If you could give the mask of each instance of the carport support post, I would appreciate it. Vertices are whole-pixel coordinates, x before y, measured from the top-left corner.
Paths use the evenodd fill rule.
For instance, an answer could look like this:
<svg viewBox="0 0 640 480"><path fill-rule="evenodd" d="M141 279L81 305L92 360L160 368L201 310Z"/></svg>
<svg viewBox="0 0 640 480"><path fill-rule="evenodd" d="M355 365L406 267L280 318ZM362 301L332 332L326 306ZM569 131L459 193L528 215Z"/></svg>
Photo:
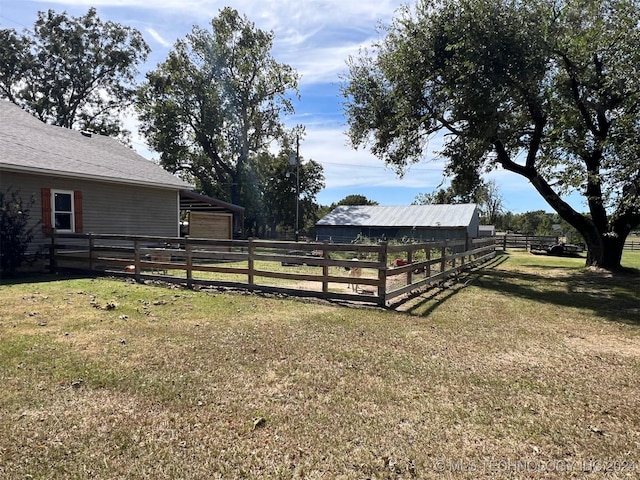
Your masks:
<svg viewBox="0 0 640 480"><path fill-rule="evenodd" d="M379 243L381 248L378 255L378 260L379 264L378 269L378 302L380 306L385 307L386 305L386 291L387 271L388 249L388 241L383 241Z"/></svg>

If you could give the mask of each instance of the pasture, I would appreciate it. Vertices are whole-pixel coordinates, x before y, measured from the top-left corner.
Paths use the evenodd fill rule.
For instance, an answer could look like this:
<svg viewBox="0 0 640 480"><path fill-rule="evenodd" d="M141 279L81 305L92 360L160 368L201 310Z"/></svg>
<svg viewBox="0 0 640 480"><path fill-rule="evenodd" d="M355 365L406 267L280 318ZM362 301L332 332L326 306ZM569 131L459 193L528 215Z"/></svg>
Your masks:
<svg viewBox="0 0 640 480"><path fill-rule="evenodd" d="M511 250L467 276L417 296L397 311L373 307L347 307L323 301L217 291L199 291L107 278L92 279L50 276L0 286L0 478L33 478L198 479L209 478L560 478L636 478L640 469L640 270L614 276L583 269L583 259L546 257ZM625 252L624 265L640 269L640 252Z"/></svg>

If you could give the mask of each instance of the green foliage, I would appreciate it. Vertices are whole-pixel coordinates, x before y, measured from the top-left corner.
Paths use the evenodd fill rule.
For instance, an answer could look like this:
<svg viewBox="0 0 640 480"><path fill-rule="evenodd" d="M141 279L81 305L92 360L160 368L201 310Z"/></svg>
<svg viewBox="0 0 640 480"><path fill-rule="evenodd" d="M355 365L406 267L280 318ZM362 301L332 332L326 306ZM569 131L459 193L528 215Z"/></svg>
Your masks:
<svg viewBox="0 0 640 480"><path fill-rule="evenodd" d="M210 31L195 26L186 38L178 41L166 60L146 75L146 80L139 89L137 108L140 115L142 133L151 147L160 154L160 162L167 169L194 181L201 192L238 204L253 194L247 180L252 176L248 163L269 150L271 142L283 139L287 136L280 116L294 112L289 91L297 92L298 75L290 66L276 62L272 56L273 34L256 28L254 24L234 10L228 7L221 10L218 17L212 19Z"/></svg>
<svg viewBox="0 0 640 480"><path fill-rule="evenodd" d="M332 210L339 206L354 206L379 205L378 201L370 200L366 196L359 194L352 194L348 195L336 203L332 203L329 210Z"/></svg>
<svg viewBox="0 0 640 480"><path fill-rule="evenodd" d="M548 213L542 210L514 214L507 212L498 216L495 223L496 229L503 232L511 232L530 235L540 235L566 237L569 243L580 243L585 241L575 228L561 218L558 214L552 213Z"/></svg>
<svg viewBox="0 0 640 480"><path fill-rule="evenodd" d="M588 264L618 269L624 239L640 222L640 124L637 113L640 96L640 48L640 11L636 0L536 0L528 3L515 0L419 0L415 8L403 8L373 52L349 59L349 72L342 87L353 146L370 145L371 151L400 172L410 163L420 161L430 138L435 134L448 135L441 155L448 159L447 172L470 192L483 170L499 167L527 178L553 209L583 235L589 247ZM582 215L563 201L563 195L576 190L585 196L590 212Z"/></svg>
<svg viewBox="0 0 640 480"><path fill-rule="evenodd" d="M121 134L126 137L128 132L124 131L118 116L130 104L137 71L136 66L145 60L150 50L139 31L110 21L102 22L97 16L95 8L90 8L84 16L70 18L66 13L58 14L51 10L39 13L32 31L20 34L11 29L0 30L0 96L21 106L44 122L68 128L74 128L114 136Z"/></svg>
<svg viewBox="0 0 640 480"><path fill-rule="evenodd" d="M411 205L477 203L480 211L481 222L484 224L495 224L499 217L503 211L503 200L494 179L487 182L481 181L475 187L463 186L455 182L445 189L441 188L430 193L422 193L417 195Z"/></svg>
<svg viewBox="0 0 640 480"><path fill-rule="evenodd" d="M20 196L20 192L9 188L6 193L0 191L0 271L6 275L13 275L19 267L26 262L27 257L26 253L29 245L33 239L35 229L37 225L29 227L30 210L35 200L32 196L29 202L24 202Z"/></svg>
<svg viewBox="0 0 640 480"><path fill-rule="evenodd" d="M266 152L250 159L248 170L251 176L245 184L252 187L253 195L245 197L245 214L247 235L262 238L268 237L275 238L279 233L287 231L295 232L296 206L296 166L291 164L289 148L284 148L277 156ZM299 168L299 202L300 230L304 232L314 225L317 220L318 205L315 200L317 195L324 186L323 166L313 160L304 162L301 156Z"/></svg>

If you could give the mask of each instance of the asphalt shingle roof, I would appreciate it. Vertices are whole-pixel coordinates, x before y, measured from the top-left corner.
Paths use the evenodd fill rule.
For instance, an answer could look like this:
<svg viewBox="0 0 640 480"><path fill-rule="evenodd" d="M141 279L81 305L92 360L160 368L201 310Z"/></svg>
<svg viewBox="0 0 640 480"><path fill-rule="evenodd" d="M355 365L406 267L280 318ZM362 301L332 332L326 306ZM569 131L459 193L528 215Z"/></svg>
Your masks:
<svg viewBox="0 0 640 480"><path fill-rule="evenodd" d="M112 138L95 134L88 136L78 131L45 124L9 101L0 100L0 167L16 171L24 171L49 175L82 178L140 185L184 189L190 185Z"/></svg>
<svg viewBox="0 0 640 480"><path fill-rule="evenodd" d="M400 206L340 206L336 208L318 222L317 225L336 226L385 227L444 227L466 227L471 223L477 204L455 204L453 205L422 205Z"/></svg>

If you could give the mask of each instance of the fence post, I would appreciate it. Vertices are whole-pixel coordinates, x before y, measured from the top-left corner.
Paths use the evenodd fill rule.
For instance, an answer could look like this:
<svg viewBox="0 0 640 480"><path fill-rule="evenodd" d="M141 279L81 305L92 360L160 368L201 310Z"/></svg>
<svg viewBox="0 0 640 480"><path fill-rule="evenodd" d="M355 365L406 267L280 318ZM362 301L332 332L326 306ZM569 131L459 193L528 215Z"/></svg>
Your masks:
<svg viewBox="0 0 640 480"><path fill-rule="evenodd" d="M409 264L413 263L413 251L410 247L407 252L407 263ZM410 285L412 282L412 270L410 270L406 273L406 277L407 285Z"/></svg>
<svg viewBox="0 0 640 480"><path fill-rule="evenodd" d="M93 272L93 255L95 239L93 237L92 233L88 233L89 247L89 270Z"/></svg>
<svg viewBox="0 0 640 480"><path fill-rule="evenodd" d="M189 242L189 237L188 234L185 238L186 270L186 276L187 288L193 288L192 254L192 246Z"/></svg>
<svg viewBox="0 0 640 480"><path fill-rule="evenodd" d="M140 282L141 266L140 262L141 258L141 254L139 240L138 238L134 239L134 252L135 278L136 282Z"/></svg>
<svg viewBox="0 0 640 480"><path fill-rule="evenodd" d="M430 263L431 257L431 249L429 248L425 248L425 253L426 261ZM427 278L431 276L431 264L427 263L425 271L425 278Z"/></svg>
<svg viewBox="0 0 640 480"><path fill-rule="evenodd" d="M379 305L383 307L386 306L386 293L387 271L388 249L388 242L383 240L380 244L381 248L378 255L378 260L379 264L378 269L378 301Z"/></svg>
<svg viewBox="0 0 640 480"><path fill-rule="evenodd" d="M53 273L57 273L56 250L56 233L54 229L51 233L50 254L50 272Z"/></svg>
<svg viewBox="0 0 640 480"><path fill-rule="evenodd" d="M469 255L466 254L472 249L470 247L472 244L471 240L469 236L468 232L466 232L465 237L465 242L463 255L461 258L461 266L464 267L465 263L465 256L469 257L469 262L471 262L472 261L470 253Z"/></svg>
<svg viewBox="0 0 640 480"><path fill-rule="evenodd" d="M507 240L507 236L506 233L503 237L503 251L506 251Z"/></svg>
<svg viewBox="0 0 640 480"><path fill-rule="evenodd" d="M322 285L322 290L325 295L329 292L329 281L328 283L329 270L328 261L330 258L328 247L328 241L324 241L323 244L324 245L323 252L323 258L325 263L323 264L322 271L323 278Z"/></svg>
<svg viewBox="0 0 640 480"><path fill-rule="evenodd" d="M446 240L445 240L443 245L441 248L441 272L447 271L446 270Z"/></svg>
<svg viewBox="0 0 640 480"><path fill-rule="evenodd" d="M248 240L248 282L250 290L254 284L254 252L255 248L254 241L255 240L252 236Z"/></svg>

